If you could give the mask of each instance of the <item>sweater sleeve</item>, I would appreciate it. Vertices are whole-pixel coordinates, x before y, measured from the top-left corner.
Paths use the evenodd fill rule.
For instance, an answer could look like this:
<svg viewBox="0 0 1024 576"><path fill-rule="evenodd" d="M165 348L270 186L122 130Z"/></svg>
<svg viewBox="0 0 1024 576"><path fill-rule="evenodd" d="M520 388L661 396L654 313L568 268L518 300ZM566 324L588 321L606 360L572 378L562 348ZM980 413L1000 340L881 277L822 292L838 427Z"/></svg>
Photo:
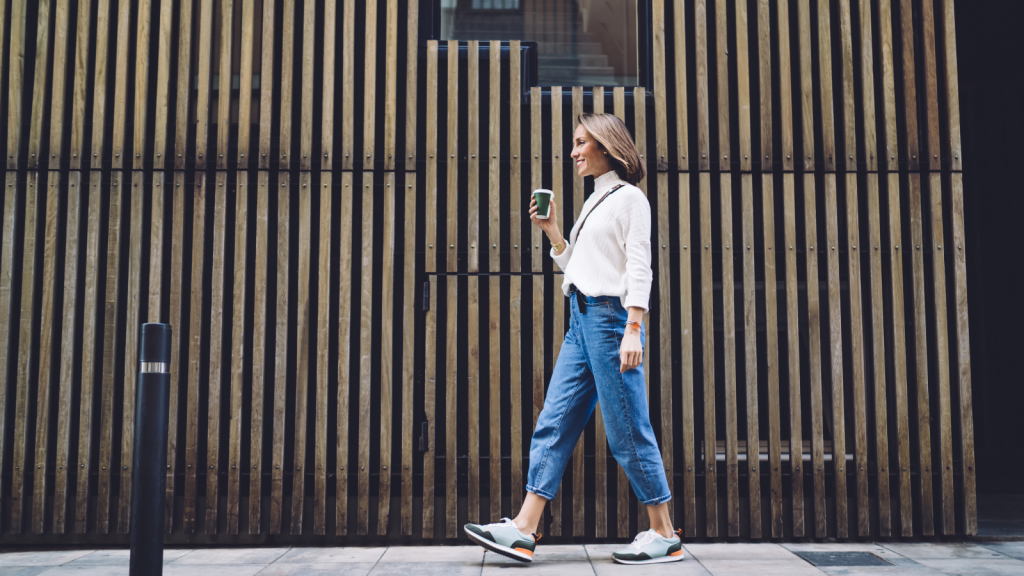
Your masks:
<svg viewBox="0 0 1024 576"><path fill-rule="evenodd" d="M572 245L568 244L568 240L564 239L566 246L560 255L556 255L553 247L550 251L550 255L555 262L564 273L569 263L573 248Z"/></svg>
<svg viewBox="0 0 1024 576"><path fill-rule="evenodd" d="M639 307L647 311L649 307L650 293L653 281L653 274L651 266L651 215L649 202L639 191L630 202L622 217L623 232L626 257L626 273L625 284L627 292L624 302L625 307Z"/></svg>

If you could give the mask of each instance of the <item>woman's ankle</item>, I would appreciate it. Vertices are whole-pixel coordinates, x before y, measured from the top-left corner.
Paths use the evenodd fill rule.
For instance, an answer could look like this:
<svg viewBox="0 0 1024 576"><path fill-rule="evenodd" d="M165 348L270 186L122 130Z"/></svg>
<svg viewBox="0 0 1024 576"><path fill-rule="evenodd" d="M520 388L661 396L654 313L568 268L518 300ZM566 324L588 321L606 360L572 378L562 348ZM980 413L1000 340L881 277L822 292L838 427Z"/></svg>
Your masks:
<svg viewBox="0 0 1024 576"><path fill-rule="evenodd" d="M532 525L527 521L517 517L517 518L513 520L520 532L528 535L536 532L536 525Z"/></svg>

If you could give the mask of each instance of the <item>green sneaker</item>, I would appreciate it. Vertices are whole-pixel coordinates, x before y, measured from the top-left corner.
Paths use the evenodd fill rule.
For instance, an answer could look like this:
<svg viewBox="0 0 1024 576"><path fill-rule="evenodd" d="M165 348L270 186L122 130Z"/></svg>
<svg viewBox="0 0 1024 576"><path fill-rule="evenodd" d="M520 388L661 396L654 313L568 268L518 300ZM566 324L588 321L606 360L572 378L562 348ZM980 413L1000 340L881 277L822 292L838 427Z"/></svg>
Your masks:
<svg viewBox="0 0 1024 576"><path fill-rule="evenodd" d="M613 560L618 563L631 565L661 563L680 561L684 559L684 555L680 536L682 532L677 530L677 535L670 539L663 538L654 528L637 535L632 543L625 548L612 554Z"/></svg>
<svg viewBox="0 0 1024 576"><path fill-rule="evenodd" d="M471 540L487 549L510 558L523 562L532 563L536 542L541 537L536 534L527 535L521 532L513 521L507 518L502 518L501 522L483 525L467 523L464 528L467 535Z"/></svg>

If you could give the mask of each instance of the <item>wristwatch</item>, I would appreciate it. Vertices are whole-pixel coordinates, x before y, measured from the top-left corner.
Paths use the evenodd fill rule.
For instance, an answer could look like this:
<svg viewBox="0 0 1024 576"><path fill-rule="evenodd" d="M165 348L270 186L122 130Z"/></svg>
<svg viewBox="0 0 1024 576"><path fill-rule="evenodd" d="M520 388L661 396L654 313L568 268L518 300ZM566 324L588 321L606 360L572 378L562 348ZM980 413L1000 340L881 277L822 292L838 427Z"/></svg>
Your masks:
<svg viewBox="0 0 1024 576"><path fill-rule="evenodd" d="M554 243L553 242L552 247L555 252L562 252L566 247L565 243L564 238L558 241L558 243Z"/></svg>
<svg viewBox="0 0 1024 576"><path fill-rule="evenodd" d="M632 327L633 328L637 331L639 332L641 328L641 323L638 321L627 321L626 326L628 328Z"/></svg>

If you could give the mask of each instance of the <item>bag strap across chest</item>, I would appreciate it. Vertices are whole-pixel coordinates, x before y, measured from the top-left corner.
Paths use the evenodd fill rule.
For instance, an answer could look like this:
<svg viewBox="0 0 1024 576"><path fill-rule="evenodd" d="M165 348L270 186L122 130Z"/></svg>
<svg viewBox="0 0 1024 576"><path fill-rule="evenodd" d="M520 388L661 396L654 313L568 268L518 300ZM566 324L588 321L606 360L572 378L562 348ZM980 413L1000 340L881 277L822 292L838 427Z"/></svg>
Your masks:
<svg viewBox="0 0 1024 576"><path fill-rule="evenodd" d="M573 242L575 246L575 239L578 239L582 231L586 221L590 214L591 214L597 209L599 205L613 193L624 186L624 184L619 184L604 194L589 212L584 217L577 230Z"/></svg>

